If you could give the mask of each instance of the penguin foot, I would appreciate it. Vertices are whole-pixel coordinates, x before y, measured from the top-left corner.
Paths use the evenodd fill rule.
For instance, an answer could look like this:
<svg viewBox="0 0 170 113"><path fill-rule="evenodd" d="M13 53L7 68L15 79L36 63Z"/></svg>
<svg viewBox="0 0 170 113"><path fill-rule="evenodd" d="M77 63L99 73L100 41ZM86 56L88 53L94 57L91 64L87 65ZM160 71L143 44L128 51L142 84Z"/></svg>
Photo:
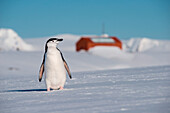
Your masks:
<svg viewBox="0 0 170 113"><path fill-rule="evenodd" d="M64 89L61 85L59 89L59 90L63 90Z"/></svg>
<svg viewBox="0 0 170 113"><path fill-rule="evenodd" d="M50 91L50 88L47 88L47 91Z"/></svg>

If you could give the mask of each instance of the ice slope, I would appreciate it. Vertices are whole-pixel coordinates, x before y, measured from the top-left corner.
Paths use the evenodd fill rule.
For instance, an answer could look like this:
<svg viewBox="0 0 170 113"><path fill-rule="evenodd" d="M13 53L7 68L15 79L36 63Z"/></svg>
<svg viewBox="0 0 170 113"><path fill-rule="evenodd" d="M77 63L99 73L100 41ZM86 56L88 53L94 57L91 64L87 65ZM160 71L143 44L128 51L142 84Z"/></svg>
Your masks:
<svg viewBox="0 0 170 113"><path fill-rule="evenodd" d="M22 40L22 39L16 32L11 29L0 29L0 51L10 51L8 50L12 51L10 50L14 51L18 50L25 51L33 51L34 49L32 45L31 47L31 45L24 42L24 40Z"/></svg>
<svg viewBox="0 0 170 113"><path fill-rule="evenodd" d="M60 43L58 47L62 51L66 58L66 59L70 64L73 71L86 71L93 70L114 69L126 68L137 67L151 66L166 65L170 65L170 60L169 62L170 54L170 41L168 40L154 40L147 38L135 38L137 39L131 38L133 39L123 41L123 50L118 49L120 48L112 47L96 47L92 48L89 52L86 52L82 51L77 53L75 44L79 40L81 36L69 34L60 34L62 35L57 35L52 37L59 37L64 39L64 41ZM27 42L31 44L35 47L37 48L37 50L42 52L43 55L44 48L45 42L51 37L43 37L45 38L30 39L24 40ZM139 51L133 51L135 50L141 50ZM138 46L133 46L136 45Z"/></svg>
<svg viewBox="0 0 170 113"><path fill-rule="evenodd" d="M0 113L21 113L19 112L27 113L88 113L123 113L121 112L130 113L170 113L170 66L155 66L157 67L133 68L129 69L111 70L100 71L82 72L77 72L73 73L73 80L68 79L64 90L59 91L46 92L46 90L43 82L38 84L37 76L32 72L28 72L31 74L24 73L21 75L15 75L11 74L5 75L1 74L0 79ZM11 71L16 71L15 69Z"/></svg>

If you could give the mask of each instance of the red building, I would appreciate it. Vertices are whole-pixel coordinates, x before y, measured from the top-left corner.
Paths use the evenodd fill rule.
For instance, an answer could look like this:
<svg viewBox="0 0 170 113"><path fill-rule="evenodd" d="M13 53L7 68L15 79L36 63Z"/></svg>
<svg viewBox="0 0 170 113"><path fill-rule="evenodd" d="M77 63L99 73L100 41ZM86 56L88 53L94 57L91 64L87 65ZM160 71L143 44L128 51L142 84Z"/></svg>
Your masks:
<svg viewBox="0 0 170 113"><path fill-rule="evenodd" d="M110 46L117 47L121 49L122 49L122 42L116 37L93 37L95 38L91 37L81 37L81 38L76 44L76 51L84 50L87 51L91 48L95 47L96 46Z"/></svg>

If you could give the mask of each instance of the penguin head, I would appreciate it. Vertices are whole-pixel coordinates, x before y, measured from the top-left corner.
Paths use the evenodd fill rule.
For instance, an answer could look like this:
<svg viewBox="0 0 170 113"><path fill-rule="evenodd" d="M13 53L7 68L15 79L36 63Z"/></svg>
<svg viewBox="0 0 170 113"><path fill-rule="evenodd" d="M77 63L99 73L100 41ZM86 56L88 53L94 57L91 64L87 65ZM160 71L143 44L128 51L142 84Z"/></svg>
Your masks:
<svg viewBox="0 0 170 113"><path fill-rule="evenodd" d="M59 42L63 41L63 39L55 38L49 38L51 39L47 40L45 48L45 50L46 52L48 47L52 47L56 48Z"/></svg>

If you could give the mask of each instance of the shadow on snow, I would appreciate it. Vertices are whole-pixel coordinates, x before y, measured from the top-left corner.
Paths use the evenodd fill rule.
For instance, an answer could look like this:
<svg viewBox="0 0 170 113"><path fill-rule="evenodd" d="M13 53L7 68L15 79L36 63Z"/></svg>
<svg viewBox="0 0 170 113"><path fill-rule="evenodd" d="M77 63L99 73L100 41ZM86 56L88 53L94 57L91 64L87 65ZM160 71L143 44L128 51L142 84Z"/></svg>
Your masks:
<svg viewBox="0 0 170 113"><path fill-rule="evenodd" d="M2 92L36 92L47 91L47 89L25 89L23 90L7 90Z"/></svg>

